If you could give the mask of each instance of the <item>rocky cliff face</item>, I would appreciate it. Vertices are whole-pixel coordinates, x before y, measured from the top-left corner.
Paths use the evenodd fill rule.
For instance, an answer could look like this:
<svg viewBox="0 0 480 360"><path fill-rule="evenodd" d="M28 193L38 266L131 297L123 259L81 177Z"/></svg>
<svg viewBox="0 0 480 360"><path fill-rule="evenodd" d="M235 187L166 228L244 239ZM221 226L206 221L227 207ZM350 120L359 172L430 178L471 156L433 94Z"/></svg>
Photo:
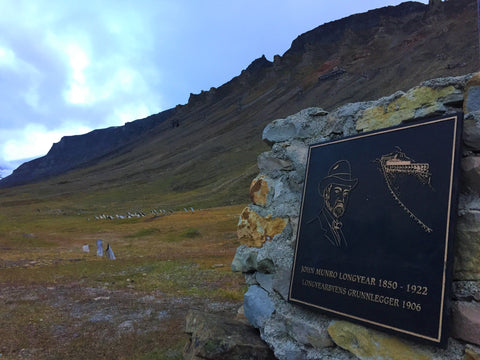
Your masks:
<svg viewBox="0 0 480 360"><path fill-rule="evenodd" d="M116 157L115 163L122 163L121 177L137 182L148 183L152 178L144 175L153 173L169 182L166 191L183 191L215 183L228 193L229 201L243 200L240 195L232 195L235 191L241 193L239 182L247 184L257 155L264 146L257 135L271 119L282 117L311 106L320 106L327 110L347 102L370 100L398 90L405 90L424 80L436 77L456 75L475 71L479 68L476 13L476 2L472 0L456 0L429 6L414 2L407 2L395 7L386 7L325 24L298 37L283 56L276 56L272 62L263 57L256 60L238 76L222 86L191 95L187 104L120 128L100 130L82 136L65 138L44 157L25 164L0 182L1 188L37 181L75 169L91 167L89 174L95 174L95 181L89 183L90 188L97 183L116 183L119 173L104 161ZM171 123L180 125L173 129ZM135 131L128 130L135 124ZM228 197L220 194L218 199ZM197 172L200 168L209 170ZM138 167L141 158L142 168ZM82 186L78 180L76 186Z"/></svg>
<svg viewBox="0 0 480 360"><path fill-rule="evenodd" d="M54 144L47 155L22 164L12 175L4 179L0 183L0 187L6 187L20 185L54 176L82 166L85 167L100 161L105 158L114 156L127 151L153 128L170 117L174 113L173 109L148 117L148 118L127 123L123 126L106 128L93 131L84 135L70 136L63 137L59 142Z"/></svg>

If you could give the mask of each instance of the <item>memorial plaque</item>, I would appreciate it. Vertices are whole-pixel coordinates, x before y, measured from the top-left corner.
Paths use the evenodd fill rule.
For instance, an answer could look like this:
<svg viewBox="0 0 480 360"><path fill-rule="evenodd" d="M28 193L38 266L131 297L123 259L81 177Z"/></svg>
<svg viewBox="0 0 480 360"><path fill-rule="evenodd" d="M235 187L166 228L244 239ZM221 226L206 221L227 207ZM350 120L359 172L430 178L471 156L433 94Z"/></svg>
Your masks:
<svg viewBox="0 0 480 360"><path fill-rule="evenodd" d="M451 280L452 247L456 206L457 171L462 115L456 115L426 120L310 146L289 295L291 302L311 307L367 325L438 345L444 345L447 339L446 318Z"/></svg>

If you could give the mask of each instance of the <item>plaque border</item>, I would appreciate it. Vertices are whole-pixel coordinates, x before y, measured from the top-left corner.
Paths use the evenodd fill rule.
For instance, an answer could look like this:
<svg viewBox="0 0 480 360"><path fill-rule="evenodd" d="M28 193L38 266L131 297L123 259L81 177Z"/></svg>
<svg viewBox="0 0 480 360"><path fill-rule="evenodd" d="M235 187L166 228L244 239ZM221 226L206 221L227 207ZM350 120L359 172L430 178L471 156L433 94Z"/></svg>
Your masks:
<svg viewBox="0 0 480 360"><path fill-rule="evenodd" d="M371 325L380 330L384 330L436 345L446 346L448 335L448 310L450 298L453 261L453 242L455 234L454 230L458 197L459 170L462 127L463 123L463 113L459 112L453 114L433 118L413 119L400 125L358 134L320 143L310 145L308 152L302 198L296 234L295 249L290 281L288 297L289 302L315 308L325 312L353 320L361 324ZM452 140L449 187L448 202L445 230L444 249L444 265L442 275L442 287L437 336L433 337L375 321L301 300L292 297L292 285L294 279L301 223L303 214L304 202L312 149L379 135L452 120L454 121ZM447 289L447 284L451 285Z"/></svg>

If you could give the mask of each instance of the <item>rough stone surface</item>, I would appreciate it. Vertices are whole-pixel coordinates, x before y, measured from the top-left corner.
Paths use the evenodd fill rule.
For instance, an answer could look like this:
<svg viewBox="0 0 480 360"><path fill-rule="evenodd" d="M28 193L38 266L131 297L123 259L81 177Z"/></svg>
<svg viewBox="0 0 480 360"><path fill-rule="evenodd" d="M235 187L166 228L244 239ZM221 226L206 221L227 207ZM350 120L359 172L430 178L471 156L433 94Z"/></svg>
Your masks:
<svg viewBox="0 0 480 360"><path fill-rule="evenodd" d="M243 246L238 247L231 266L232 271L235 272L249 273L257 269L257 263L258 249L249 247L245 245L241 245Z"/></svg>
<svg viewBox="0 0 480 360"><path fill-rule="evenodd" d="M455 246L454 275L454 280L480 280L480 211L476 210L470 210L460 215L457 219Z"/></svg>
<svg viewBox="0 0 480 360"><path fill-rule="evenodd" d="M273 264L271 271L263 271L267 273L272 273L277 272L281 270L291 270L292 260L288 259L289 254L293 260L294 251L289 245L284 242L278 241L274 241L264 245L259 251L257 259L258 263L264 262Z"/></svg>
<svg viewBox="0 0 480 360"><path fill-rule="evenodd" d="M480 156L469 156L462 159L461 164L462 174L462 181L463 191L466 191L472 193L480 194Z"/></svg>
<svg viewBox="0 0 480 360"><path fill-rule="evenodd" d="M272 152L266 152L259 155L257 160L257 164L260 170L264 173L269 173L275 176L279 176L281 171L287 171L292 170L292 165L290 161L283 159L276 158Z"/></svg>
<svg viewBox="0 0 480 360"><path fill-rule="evenodd" d="M476 300L474 301L480 302L480 281L456 281L453 285L453 291L454 299L457 300L467 301L471 301Z"/></svg>
<svg viewBox="0 0 480 360"><path fill-rule="evenodd" d="M368 329L362 326L343 321L335 321L329 326L328 331L334 342L338 345L354 354L360 359L364 360L377 359L407 360L427 360L432 359L432 355L410 343L374 330Z"/></svg>
<svg viewBox="0 0 480 360"><path fill-rule="evenodd" d="M467 149L472 151L479 152L480 150L480 111L476 111L470 113L465 116L464 123L463 137L463 141Z"/></svg>
<svg viewBox="0 0 480 360"><path fill-rule="evenodd" d="M465 113L469 113L475 111L480 111L480 73L476 73L466 84L465 87L465 91L466 95L465 100L463 107Z"/></svg>
<svg viewBox="0 0 480 360"><path fill-rule="evenodd" d="M285 280L290 278L291 274L291 270L289 269L284 268L282 269L277 269L277 270L274 275L273 282L273 288L284 300L288 300L289 288L289 282Z"/></svg>
<svg viewBox="0 0 480 360"><path fill-rule="evenodd" d="M266 360L275 359L273 353L265 342L261 340L256 330L252 327L242 322L224 318L218 315L204 313L190 310L186 319L186 333L190 335L190 338L184 349L183 359L188 360L222 360L226 359L239 360L255 360L259 359Z"/></svg>
<svg viewBox="0 0 480 360"><path fill-rule="evenodd" d="M437 78L424 81L419 85L421 86L430 87L434 89L443 88L448 86L452 86L460 90L465 90L468 83L472 78L476 76L476 74L468 74L464 75L456 76L449 77Z"/></svg>
<svg viewBox="0 0 480 360"><path fill-rule="evenodd" d="M263 326L265 322L271 315L274 311L274 306L273 302L268 295L266 291L257 285L249 286L249 290L245 293L244 298L244 311L245 315L249 321L254 327L258 328Z"/></svg>
<svg viewBox="0 0 480 360"><path fill-rule="evenodd" d="M452 333L453 337L475 344L480 345L480 303L474 302L456 301L452 307Z"/></svg>
<svg viewBox="0 0 480 360"><path fill-rule="evenodd" d="M256 205L265 206L267 202L267 196L269 191L269 187L268 186L267 181L264 176L260 176L260 177L255 178L252 182L250 186L250 192L249 192L252 203Z"/></svg>
<svg viewBox="0 0 480 360"><path fill-rule="evenodd" d="M274 275L272 274L267 274L259 272L257 272L256 275L256 279L258 283L263 289L269 293L272 293L273 289L273 281Z"/></svg>
<svg viewBox="0 0 480 360"><path fill-rule="evenodd" d="M365 110L362 116L357 122L356 129L359 131L368 131L392 126L400 124L404 121L415 118L442 114L446 112L446 107L438 100L450 96L455 93L462 93L451 85L444 88L435 89L430 87L424 86L416 87L387 104L383 105L379 105Z"/></svg>
<svg viewBox="0 0 480 360"><path fill-rule="evenodd" d="M237 229L237 234L241 242L249 246L261 247L265 241L271 241L274 236L282 232L286 225L286 220L281 218L272 218L271 214L265 217L260 216L259 214L248 207L246 207L241 214Z"/></svg>
<svg viewBox="0 0 480 360"><path fill-rule="evenodd" d="M284 119L278 119L267 125L263 131L262 138L266 143L270 145L293 139L302 139L310 137L312 133L319 133L322 129L322 125L321 118L327 115L327 112L320 108L312 107L303 110L296 114L290 116Z"/></svg>
<svg viewBox="0 0 480 360"><path fill-rule="evenodd" d="M468 344L465 350L465 353L464 360L480 360L480 348Z"/></svg>
<svg viewBox="0 0 480 360"><path fill-rule="evenodd" d="M287 306L277 309L278 316L285 325L288 333L299 343L310 347L314 347L320 349L333 346L334 344L328 332L328 327L330 320L326 317L319 314L313 313L310 311Z"/></svg>

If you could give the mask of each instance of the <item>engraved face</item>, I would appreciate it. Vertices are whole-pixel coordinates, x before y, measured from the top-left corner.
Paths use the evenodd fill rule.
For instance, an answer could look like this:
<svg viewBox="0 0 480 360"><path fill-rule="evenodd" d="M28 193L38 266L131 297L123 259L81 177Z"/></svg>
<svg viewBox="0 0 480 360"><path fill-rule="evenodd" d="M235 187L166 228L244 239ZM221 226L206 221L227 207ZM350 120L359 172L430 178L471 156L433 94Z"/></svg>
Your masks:
<svg viewBox="0 0 480 360"><path fill-rule="evenodd" d="M333 216L338 219L345 213L349 194L352 187L348 185L331 183L325 187L323 195L326 207Z"/></svg>

